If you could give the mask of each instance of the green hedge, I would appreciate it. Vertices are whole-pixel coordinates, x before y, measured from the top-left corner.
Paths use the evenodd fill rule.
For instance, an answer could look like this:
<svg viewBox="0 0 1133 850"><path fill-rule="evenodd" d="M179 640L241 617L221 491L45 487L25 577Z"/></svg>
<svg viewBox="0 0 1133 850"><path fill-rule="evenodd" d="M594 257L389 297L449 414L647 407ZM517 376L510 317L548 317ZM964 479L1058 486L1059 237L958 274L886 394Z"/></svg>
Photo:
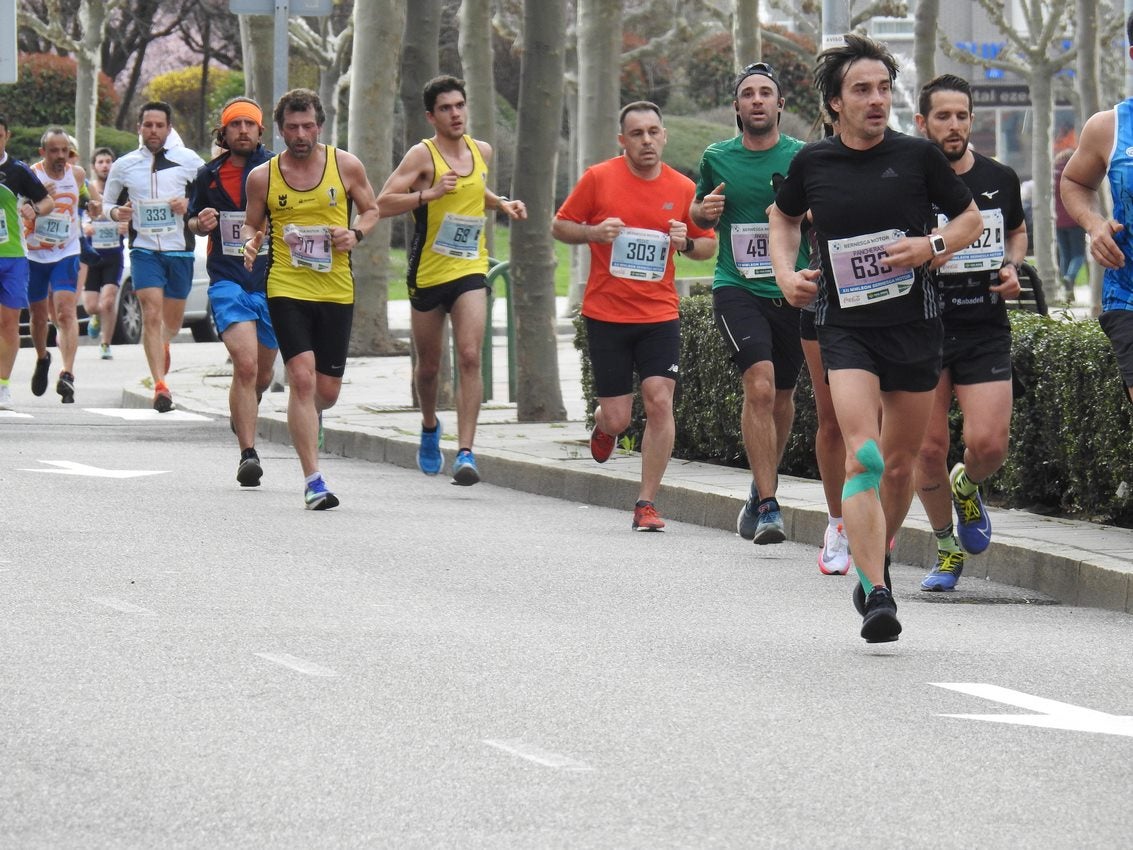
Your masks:
<svg viewBox="0 0 1133 850"><path fill-rule="evenodd" d="M1017 377L1009 456L1002 470L987 483L987 497L997 505L1050 514L1064 514L1133 528L1133 453L1128 449L1133 429L1133 407L1128 403L1110 345L1095 321L1064 321L1013 311L1013 356ZM743 386L714 325L710 295L695 295L681 300L682 337L681 374L675 405L676 435L674 457L747 467L740 428ZM817 423L808 373L804 367L797 386L795 421L780 472L811 479L818 476L813 450ZM645 423L640 396L634 402L634 421L624 443L637 447ZM596 405L588 357L582 357L582 387L590 412ZM960 414L954 405L952 417L953 440L950 464L960 460ZM585 326L580 318L576 323L575 345L586 354Z"/></svg>

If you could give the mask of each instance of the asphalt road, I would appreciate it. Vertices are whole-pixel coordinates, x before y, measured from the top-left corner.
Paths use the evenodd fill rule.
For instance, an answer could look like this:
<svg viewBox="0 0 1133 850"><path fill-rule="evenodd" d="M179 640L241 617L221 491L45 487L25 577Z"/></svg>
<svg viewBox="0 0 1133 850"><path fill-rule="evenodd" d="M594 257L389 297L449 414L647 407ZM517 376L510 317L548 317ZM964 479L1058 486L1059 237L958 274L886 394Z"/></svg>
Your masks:
<svg viewBox="0 0 1133 850"><path fill-rule="evenodd" d="M905 633L897 643L871 647L860 640L847 578L820 576L813 548L791 543L761 549L718 531L673 522L664 534L631 534L629 514L481 485L465 489L400 468L332 457L322 467L343 506L327 513L303 511L299 467L288 447L263 445L264 485L247 491L235 485L236 447L225 420L117 412L123 365L81 364L78 405L30 399L23 388L31 357L17 365L21 414L0 414L0 753L0 847L1113 847L1128 844L1133 750L1133 666L1129 615L1054 605L1016 588L983 585L976 605L918 592L919 572L897 565L893 571Z"/></svg>

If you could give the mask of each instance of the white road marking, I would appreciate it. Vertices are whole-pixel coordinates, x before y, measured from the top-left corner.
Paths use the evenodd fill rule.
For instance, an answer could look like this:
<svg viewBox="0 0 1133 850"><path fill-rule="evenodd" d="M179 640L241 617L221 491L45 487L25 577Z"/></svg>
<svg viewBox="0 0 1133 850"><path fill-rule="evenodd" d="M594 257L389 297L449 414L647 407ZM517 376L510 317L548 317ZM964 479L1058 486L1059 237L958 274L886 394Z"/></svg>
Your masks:
<svg viewBox="0 0 1133 850"><path fill-rule="evenodd" d="M254 653L259 657L271 662L310 676L331 677L336 677L340 674L335 671L312 662L289 654L261 653Z"/></svg>
<svg viewBox="0 0 1133 850"><path fill-rule="evenodd" d="M29 419L34 418L32 414L23 413L9 410L0 410L0 418L24 418Z"/></svg>
<svg viewBox="0 0 1133 850"><path fill-rule="evenodd" d="M112 597L90 597L91 601L124 613L136 614L148 616L155 616L155 612L149 609Z"/></svg>
<svg viewBox="0 0 1133 850"><path fill-rule="evenodd" d="M943 714L938 716L1038 727L1133 737L1133 717L1110 714L1070 704L1044 698L993 685L981 683L929 683L937 686L1038 713L1034 714Z"/></svg>
<svg viewBox="0 0 1133 850"><path fill-rule="evenodd" d="M485 739L484 743L518 757L550 768L580 771L589 771L594 769L582 762L560 754L544 750L532 744L525 743L520 739Z"/></svg>
<svg viewBox="0 0 1133 850"><path fill-rule="evenodd" d="M58 468L51 469L20 469L23 471L52 474L71 475L117 479L134 478L160 474L165 474L165 471L137 470L109 470L70 461L62 461L43 460L38 461Z"/></svg>
<svg viewBox="0 0 1133 850"><path fill-rule="evenodd" d="M86 412L133 421L189 422L212 421L211 418L199 414L174 409L166 413L160 413L155 410L147 408L85 408Z"/></svg>

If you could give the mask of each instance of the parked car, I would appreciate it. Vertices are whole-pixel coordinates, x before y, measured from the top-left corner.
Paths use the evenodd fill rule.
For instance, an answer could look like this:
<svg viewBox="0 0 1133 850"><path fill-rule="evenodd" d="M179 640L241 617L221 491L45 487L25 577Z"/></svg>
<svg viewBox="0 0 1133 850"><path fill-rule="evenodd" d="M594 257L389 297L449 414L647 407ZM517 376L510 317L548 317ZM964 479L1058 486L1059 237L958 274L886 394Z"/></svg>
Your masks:
<svg viewBox="0 0 1133 850"><path fill-rule="evenodd" d="M209 280L206 267L207 239L197 238L195 246L192 285L186 304L182 327L190 329L194 340L200 342L212 342L218 339L208 299ZM134 290L130 264L129 250L125 250L122 281L118 291L117 306L118 318L112 343L116 345L140 343L142 334L142 316L141 307ZM21 312L19 330L21 347L31 347L30 330L28 313L26 309ZM78 309L80 338L85 335L89 319L83 307L80 296ZM55 346L55 328L51 324L48 331L48 346Z"/></svg>

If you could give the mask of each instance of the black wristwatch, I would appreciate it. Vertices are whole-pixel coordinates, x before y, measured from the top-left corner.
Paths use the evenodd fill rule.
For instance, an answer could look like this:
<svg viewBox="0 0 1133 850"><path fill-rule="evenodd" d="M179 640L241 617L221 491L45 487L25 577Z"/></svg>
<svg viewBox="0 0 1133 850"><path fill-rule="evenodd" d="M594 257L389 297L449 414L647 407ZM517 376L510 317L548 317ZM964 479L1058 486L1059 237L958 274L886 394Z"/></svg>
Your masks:
<svg viewBox="0 0 1133 850"><path fill-rule="evenodd" d="M356 238L356 240L359 244L363 240L364 234L360 229L356 228L352 228L352 231Z"/></svg>
<svg viewBox="0 0 1133 850"><path fill-rule="evenodd" d="M677 253L685 254L687 255L695 246L694 239L690 238L686 236L684 247Z"/></svg>

